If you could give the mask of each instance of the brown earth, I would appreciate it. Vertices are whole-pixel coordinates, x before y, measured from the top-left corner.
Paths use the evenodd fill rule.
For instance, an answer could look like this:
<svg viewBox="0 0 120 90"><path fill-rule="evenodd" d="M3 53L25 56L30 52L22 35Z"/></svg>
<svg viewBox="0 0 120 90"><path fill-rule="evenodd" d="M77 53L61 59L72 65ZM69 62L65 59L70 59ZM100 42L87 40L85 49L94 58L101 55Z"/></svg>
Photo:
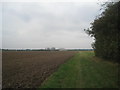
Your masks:
<svg viewBox="0 0 120 90"><path fill-rule="evenodd" d="M2 87L5 88L38 88L44 80L54 72L58 67L66 61L70 59L76 52L74 51L3 51L2 56Z"/></svg>

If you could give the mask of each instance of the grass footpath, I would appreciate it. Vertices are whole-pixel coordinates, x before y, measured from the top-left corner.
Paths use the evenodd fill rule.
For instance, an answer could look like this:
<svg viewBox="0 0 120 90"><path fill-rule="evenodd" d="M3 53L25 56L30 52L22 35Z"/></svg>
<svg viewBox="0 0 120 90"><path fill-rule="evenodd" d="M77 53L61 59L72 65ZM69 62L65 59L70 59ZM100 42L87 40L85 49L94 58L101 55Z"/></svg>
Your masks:
<svg viewBox="0 0 120 90"><path fill-rule="evenodd" d="M82 51L78 53L66 63L60 66L61 67L46 80L43 83L40 88L118 88L118 64L117 64L102 60L98 58L94 57L94 53L90 51Z"/></svg>

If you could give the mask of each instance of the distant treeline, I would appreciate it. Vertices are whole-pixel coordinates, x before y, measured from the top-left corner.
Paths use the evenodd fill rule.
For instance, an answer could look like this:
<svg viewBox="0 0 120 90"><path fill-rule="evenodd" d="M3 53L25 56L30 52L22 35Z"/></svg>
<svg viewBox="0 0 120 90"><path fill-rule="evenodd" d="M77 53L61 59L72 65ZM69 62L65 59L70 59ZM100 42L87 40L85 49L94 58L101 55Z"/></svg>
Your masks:
<svg viewBox="0 0 120 90"><path fill-rule="evenodd" d="M67 49L67 51L93 51L93 49Z"/></svg>
<svg viewBox="0 0 120 90"><path fill-rule="evenodd" d="M61 49L63 50L59 49L50 50L46 49L2 49L2 51L93 51L93 49L63 49L65 50Z"/></svg>
<svg viewBox="0 0 120 90"><path fill-rule="evenodd" d="M2 49L2 51L58 51L58 49L53 50L41 49Z"/></svg>
<svg viewBox="0 0 120 90"><path fill-rule="evenodd" d="M93 23L91 23L91 27L89 29L85 30L90 36L95 38L95 42L92 44L93 50L94 48L95 54L96 56L104 58L109 60L116 61L116 60L118 61L120 57L119 53L120 49L120 1L118 2L106 2L106 3L102 5L103 9L103 12L95 19Z"/></svg>

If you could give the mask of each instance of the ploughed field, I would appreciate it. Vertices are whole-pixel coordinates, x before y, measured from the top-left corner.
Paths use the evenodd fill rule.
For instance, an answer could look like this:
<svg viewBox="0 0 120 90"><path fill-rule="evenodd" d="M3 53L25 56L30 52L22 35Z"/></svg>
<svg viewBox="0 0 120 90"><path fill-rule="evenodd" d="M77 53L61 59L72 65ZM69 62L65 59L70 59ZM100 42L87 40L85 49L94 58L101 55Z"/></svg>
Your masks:
<svg viewBox="0 0 120 90"><path fill-rule="evenodd" d="M45 79L49 76L62 64L68 60L75 55L76 52L74 51L3 51L2 54L2 87L5 88L38 88Z"/></svg>

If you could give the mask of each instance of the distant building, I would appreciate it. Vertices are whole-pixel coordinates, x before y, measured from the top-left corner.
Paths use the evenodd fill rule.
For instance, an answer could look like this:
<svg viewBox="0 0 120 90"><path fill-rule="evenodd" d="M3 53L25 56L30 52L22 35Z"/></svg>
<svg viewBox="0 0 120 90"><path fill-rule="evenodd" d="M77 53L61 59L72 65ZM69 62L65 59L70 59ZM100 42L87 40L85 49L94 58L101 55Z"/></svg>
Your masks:
<svg viewBox="0 0 120 90"><path fill-rule="evenodd" d="M48 48L46 48L47 51L51 51L50 50L49 46Z"/></svg>
<svg viewBox="0 0 120 90"><path fill-rule="evenodd" d="M49 48L49 47L44 50L51 51L55 51L57 49L55 47Z"/></svg>
<svg viewBox="0 0 120 90"><path fill-rule="evenodd" d="M67 49L61 48L60 47L59 51L65 51Z"/></svg>
<svg viewBox="0 0 120 90"><path fill-rule="evenodd" d="M53 48L52 46L51 51L55 51L56 50L54 46Z"/></svg>

